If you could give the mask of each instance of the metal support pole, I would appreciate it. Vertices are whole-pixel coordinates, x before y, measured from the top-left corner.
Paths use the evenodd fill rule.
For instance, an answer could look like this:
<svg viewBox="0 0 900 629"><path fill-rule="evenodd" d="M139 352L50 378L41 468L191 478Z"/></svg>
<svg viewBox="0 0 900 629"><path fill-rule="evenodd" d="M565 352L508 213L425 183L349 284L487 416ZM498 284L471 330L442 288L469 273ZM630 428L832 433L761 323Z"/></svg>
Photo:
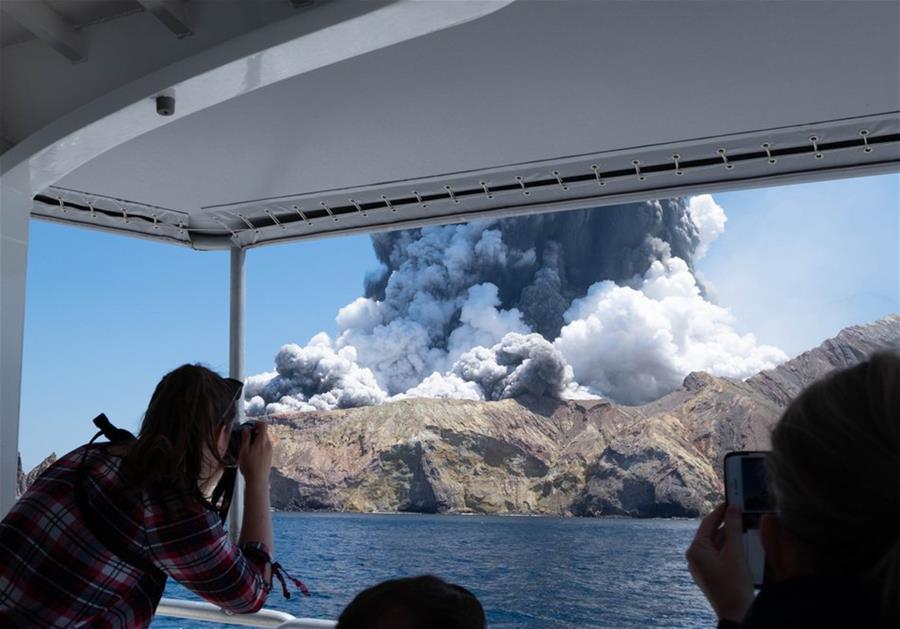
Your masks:
<svg viewBox="0 0 900 629"><path fill-rule="evenodd" d="M16 500L19 423L26 286L26 271L29 218L32 203L26 185L15 185L25 182L13 181L11 176L6 176L0 184L0 520L4 517Z"/></svg>
<svg viewBox="0 0 900 629"><path fill-rule="evenodd" d="M243 380L244 348L244 316L245 310L244 269L245 253L243 249L235 247L230 250L230 298L229 321L229 377ZM244 479L238 472L231 506L227 520L228 533L232 541L236 542L239 536L243 515L244 491ZM238 421L242 420L243 408L242 403L238 411Z"/></svg>

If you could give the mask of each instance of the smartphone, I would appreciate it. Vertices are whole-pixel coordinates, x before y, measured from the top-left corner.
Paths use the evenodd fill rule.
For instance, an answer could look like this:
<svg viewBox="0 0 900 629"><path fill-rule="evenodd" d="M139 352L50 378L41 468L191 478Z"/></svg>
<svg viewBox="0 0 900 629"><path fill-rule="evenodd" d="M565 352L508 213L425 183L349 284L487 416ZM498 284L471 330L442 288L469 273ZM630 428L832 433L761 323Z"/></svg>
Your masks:
<svg viewBox="0 0 900 629"><path fill-rule="evenodd" d="M742 541L744 554L755 587L762 587L767 571L766 559L760 536L760 521L763 515L774 511L774 500L770 490L766 466L766 452L759 451L730 452L724 457L726 500L729 505L737 505L742 511Z"/></svg>

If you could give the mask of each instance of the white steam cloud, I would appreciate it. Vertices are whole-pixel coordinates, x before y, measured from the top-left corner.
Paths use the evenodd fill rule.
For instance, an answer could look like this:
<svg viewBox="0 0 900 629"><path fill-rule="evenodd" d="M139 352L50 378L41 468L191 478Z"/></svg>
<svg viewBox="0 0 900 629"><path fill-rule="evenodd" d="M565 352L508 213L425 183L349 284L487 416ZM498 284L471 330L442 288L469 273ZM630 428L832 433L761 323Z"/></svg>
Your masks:
<svg viewBox="0 0 900 629"><path fill-rule="evenodd" d="M724 230L726 215L709 194L686 201L677 199L555 214L379 234L372 239L383 267L367 281L367 293L338 311L336 339L321 332L305 346L286 345L278 352L274 371L249 377L245 389L249 415L370 405L403 398L422 397L496 400L524 395L576 398L606 396L624 404L650 401L678 387L688 372L702 369L721 376L745 377L787 359L778 348L758 345L752 335L737 335L729 311L706 300L691 265Z"/></svg>
<svg viewBox="0 0 900 629"><path fill-rule="evenodd" d="M566 315L567 324L554 344L572 367L577 380L622 403L635 404L651 401L677 388L687 373L700 370L723 376L740 378L777 365L788 358L779 348L758 344L752 334L740 335L733 330L733 317L726 309L703 299L694 277L682 259L664 256L652 264L642 279L633 286L619 286L609 281L595 283L584 298L575 300Z"/></svg>
<svg viewBox="0 0 900 629"><path fill-rule="evenodd" d="M698 229L700 240L694 255L694 259L698 260L706 255L710 244L724 232L727 217L723 209L716 203L711 195L707 194L693 197L689 200L688 211L691 219Z"/></svg>

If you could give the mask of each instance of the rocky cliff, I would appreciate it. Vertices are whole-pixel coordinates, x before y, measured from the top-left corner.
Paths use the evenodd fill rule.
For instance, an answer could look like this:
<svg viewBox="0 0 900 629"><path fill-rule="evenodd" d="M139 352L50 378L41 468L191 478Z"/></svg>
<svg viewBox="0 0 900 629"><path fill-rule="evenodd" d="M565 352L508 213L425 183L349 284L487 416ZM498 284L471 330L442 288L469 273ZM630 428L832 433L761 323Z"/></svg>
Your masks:
<svg viewBox="0 0 900 629"><path fill-rule="evenodd" d="M287 510L388 511L578 515L671 516L697 516L721 499L722 459L728 450L767 449L770 429L790 399L812 381L835 368L852 365L874 351L899 346L900 317L893 316L866 326L855 326L777 368L742 381L696 373L689 374L680 389L652 403L632 408L598 400L580 401L525 397L494 402L458 400L412 399L378 406L335 411L294 413L270 417L277 442L272 480L273 507Z"/></svg>
<svg viewBox="0 0 900 629"><path fill-rule="evenodd" d="M16 496L17 498L23 494L38 477L38 476L58 459L55 453L50 453L45 459L26 474L22 467L21 456L18 455Z"/></svg>
<svg viewBox="0 0 900 629"><path fill-rule="evenodd" d="M21 455L17 455L17 472L16 495L17 498L23 494L27 490L26 481L26 476L23 470L21 458Z"/></svg>

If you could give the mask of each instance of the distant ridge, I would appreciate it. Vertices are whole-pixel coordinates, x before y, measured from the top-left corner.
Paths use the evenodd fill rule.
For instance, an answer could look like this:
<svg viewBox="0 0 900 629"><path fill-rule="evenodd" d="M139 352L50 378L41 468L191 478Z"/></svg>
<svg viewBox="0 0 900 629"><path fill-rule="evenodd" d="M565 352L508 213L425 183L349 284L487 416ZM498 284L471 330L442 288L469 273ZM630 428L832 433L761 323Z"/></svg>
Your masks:
<svg viewBox="0 0 900 629"><path fill-rule="evenodd" d="M748 383L779 404L785 406L808 385L835 369L846 368L857 364L873 353L887 349L900 350L900 315L894 314L869 324L851 326L842 330L838 335L825 341L817 347L805 352L773 369L763 371L747 380Z"/></svg>

